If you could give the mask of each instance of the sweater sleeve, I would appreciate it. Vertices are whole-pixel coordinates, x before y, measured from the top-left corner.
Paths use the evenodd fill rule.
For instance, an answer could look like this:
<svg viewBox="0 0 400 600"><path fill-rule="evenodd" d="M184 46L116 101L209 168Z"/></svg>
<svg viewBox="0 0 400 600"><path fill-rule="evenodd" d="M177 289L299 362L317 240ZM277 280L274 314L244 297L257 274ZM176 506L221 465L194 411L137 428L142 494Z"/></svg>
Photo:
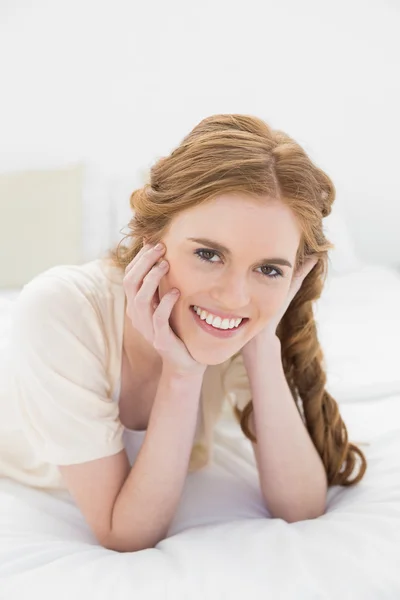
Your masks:
<svg viewBox="0 0 400 600"><path fill-rule="evenodd" d="M85 462L118 453L124 447L122 437L123 427L119 419L117 404L111 400L106 365L106 355L107 342L100 318L82 287L64 277L44 274L36 278L24 287L16 302L11 346L13 371L12 375L14 394L12 399L20 416L22 431L38 458L52 464L64 465Z"/></svg>

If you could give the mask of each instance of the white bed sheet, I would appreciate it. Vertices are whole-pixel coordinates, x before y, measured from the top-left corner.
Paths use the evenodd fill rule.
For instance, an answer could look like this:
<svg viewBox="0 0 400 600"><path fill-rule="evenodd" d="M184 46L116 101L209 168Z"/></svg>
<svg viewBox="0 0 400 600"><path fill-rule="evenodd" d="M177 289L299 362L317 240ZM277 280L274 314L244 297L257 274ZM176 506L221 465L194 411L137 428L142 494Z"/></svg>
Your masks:
<svg viewBox="0 0 400 600"><path fill-rule="evenodd" d="M368 459L368 468L363 480L354 488L333 487L329 490L326 514L318 519L289 524L280 519L271 519L262 501L251 445L232 419L222 418L217 428L214 462L209 468L188 476L180 503L167 537L156 548L136 553L116 553L100 547L68 493L49 494L23 486L7 479L0 479L0 600L24 600L40 593L41 600L71 598L100 600L114 598L216 600L248 597L287 600L337 599L366 600L400 600L400 392L396 390L398 370L391 372L389 391L385 385L386 366L382 367L387 348L373 343L366 349L364 344L354 346L356 353L367 350L372 362L350 382L349 394L338 398L351 441L366 441L371 445L360 446ZM370 284L371 270L336 280L316 313L324 322L322 335L337 369L341 368L339 339L334 323L341 327L342 341L349 361L349 345L354 344L352 323L346 315L359 316L355 327L361 327L360 314L366 320L369 308L387 321L390 349L394 352L399 318L392 304L400 288L400 281L391 273L380 273L380 294L370 291L367 309L357 313L360 297ZM10 297L0 297L0 332L8 333L12 313ZM354 290L344 298L342 290ZM374 393L367 393L371 385Z"/></svg>
<svg viewBox="0 0 400 600"><path fill-rule="evenodd" d="M248 440L244 439L237 425L230 420L221 420L217 428L214 464L202 472L189 475L179 507L167 537L156 548L134 553L118 553L101 548L96 542L75 505L68 495L60 493L52 495L20 485L7 479L0 480L0 596L1 600L26 599L40 592L41 599L82 598L105 599L135 597L142 600L164 598L173 599L274 598L295 600L326 599L394 600L400 597L400 397L391 397L384 400L375 413L391 411L392 418L389 428L385 417L372 433L369 446L363 447L368 460L368 468L363 480L354 488L333 487L329 490L326 514L318 519L289 524L280 519L271 519L262 502L256 469ZM347 409L347 425L352 438L361 431L368 408L359 403Z"/></svg>

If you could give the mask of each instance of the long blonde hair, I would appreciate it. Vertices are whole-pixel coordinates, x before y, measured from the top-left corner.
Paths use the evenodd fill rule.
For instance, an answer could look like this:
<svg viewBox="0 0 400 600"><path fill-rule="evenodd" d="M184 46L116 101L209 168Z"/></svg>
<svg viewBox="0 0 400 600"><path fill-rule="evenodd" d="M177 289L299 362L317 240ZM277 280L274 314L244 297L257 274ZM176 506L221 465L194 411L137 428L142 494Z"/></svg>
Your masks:
<svg viewBox="0 0 400 600"><path fill-rule="evenodd" d="M320 297L327 275L328 250L334 246L324 236L322 219L330 214L335 197L335 188L329 176L315 165L300 145L282 131L272 129L267 123L253 116L237 114L219 114L202 120L167 157L158 160L151 169L149 182L132 193L130 203L134 215L128 226L129 232L109 254L114 264L124 270L141 248L144 238L153 244L161 239L175 215L200 203L229 192L240 192L253 197L267 196L279 199L291 208L302 227L302 237L296 257L296 268L300 267L311 254L319 260L306 278L278 327L277 334L281 342L281 356L286 379L296 404L301 401L307 430L324 464L329 485L353 485L359 482L365 474L367 463L363 452L354 444L349 442L347 430L339 411L338 404L325 388L327 378L323 366L324 361L311 304ZM253 441L257 441L249 427L249 418L254 408L251 400L243 410L236 409L235 414L245 435ZM357 455L361 459L358 474L350 481Z"/></svg>

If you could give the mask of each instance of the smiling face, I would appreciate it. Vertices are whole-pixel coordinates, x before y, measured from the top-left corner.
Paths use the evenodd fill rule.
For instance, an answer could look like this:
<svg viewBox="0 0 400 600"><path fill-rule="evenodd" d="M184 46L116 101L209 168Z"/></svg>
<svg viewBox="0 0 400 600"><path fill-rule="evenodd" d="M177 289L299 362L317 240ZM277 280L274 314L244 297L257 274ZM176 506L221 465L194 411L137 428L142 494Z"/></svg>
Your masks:
<svg viewBox="0 0 400 600"><path fill-rule="evenodd" d="M216 199L184 211L174 218L167 233L162 239L166 246L165 256L171 268L161 281L159 291L160 298L173 287L180 289L180 296L174 307L170 319L171 328L185 344L193 358L203 364L213 365L222 363L238 351L267 324L285 301L294 271L295 259L301 237L300 227L292 211L282 202L265 198L263 202L238 194L224 194ZM224 333L214 335L216 330L199 318L193 310L193 305L217 315L244 317L248 318L231 334ZM213 242L204 243L205 238L226 247L223 251ZM277 259L284 259L288 264L280 264Z"/></svg>

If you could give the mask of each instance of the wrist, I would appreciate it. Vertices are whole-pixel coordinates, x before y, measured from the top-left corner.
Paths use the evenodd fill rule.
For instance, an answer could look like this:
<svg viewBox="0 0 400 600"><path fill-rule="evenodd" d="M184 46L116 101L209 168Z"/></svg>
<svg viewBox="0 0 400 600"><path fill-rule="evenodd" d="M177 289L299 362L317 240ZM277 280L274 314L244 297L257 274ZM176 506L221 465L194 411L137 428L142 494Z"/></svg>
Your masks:
<svg viewBox="0 0 400 600"><path fill-rule="evenodd" d="M188 384L192 385L198 383L202 383L204 375L205 369L206 368L192 371L180 370L174 367L163 364L162 368L161 377L166 380L172 384L180 385L184 385Z"/></svg>
<svg viewBox="0 0 400 600"><path fill-rule="evenodd" d="M269 366L281 363L281 344L280 339L276 336L271 336L270 338L259 341L253 346L243 349L242 353L245 366L248 371L256 369L259 364L265 367L266 363Z"/></svg>

